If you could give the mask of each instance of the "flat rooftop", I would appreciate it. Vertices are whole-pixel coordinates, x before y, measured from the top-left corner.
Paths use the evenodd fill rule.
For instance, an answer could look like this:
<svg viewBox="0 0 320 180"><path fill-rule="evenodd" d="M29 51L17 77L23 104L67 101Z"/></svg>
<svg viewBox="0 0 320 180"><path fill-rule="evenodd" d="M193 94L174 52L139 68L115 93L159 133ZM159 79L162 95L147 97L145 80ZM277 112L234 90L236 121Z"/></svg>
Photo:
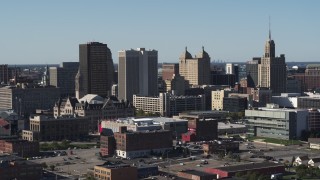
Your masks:
<svg viewBox="0 0 320 180"><path fill-rule="evenodd" d="M278 167L284 167L284 165L279 163L265 162L261 162L263 163L255 163L245 164L233 166L229 166L214 168L209 168L212 169L218 169L224 171L232 172L245 171L245 170L249 171L257 169L265 168Z"/></svg>
<svg viewBox="0 0 320 180"><path fill-rule="evenodd" d="M200 171L194 170L185 170L180 172L189 174L193 175L202 176L215 175L213 174L212 174Z"/></svg>

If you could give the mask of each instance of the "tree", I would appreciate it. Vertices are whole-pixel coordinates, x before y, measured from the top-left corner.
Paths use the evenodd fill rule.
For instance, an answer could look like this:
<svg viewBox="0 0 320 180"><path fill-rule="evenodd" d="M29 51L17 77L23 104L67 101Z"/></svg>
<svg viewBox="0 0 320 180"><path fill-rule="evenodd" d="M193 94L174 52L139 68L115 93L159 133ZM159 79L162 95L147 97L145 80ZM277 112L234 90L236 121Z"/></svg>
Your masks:
<svg viewBox="0 0 320 180"><path fill-rule="evenodd" d="M55 169L55 165L52 164L49 166L51 171L54 171Z"/></svg>
<svg viewBox="0 0 320 180"><path fill-rule="evenodd" d="M42 162L44 163L41 163L42 167L46 169L47 167L48 169L48 164L47 166L46 162Z"/></svg>
<svg viewBox="0 0 320 180"><path fill-rule="evenodd" d="M86 175L86 180L96 180L96 178L95 178L93 173L88 172Z"/></svg>

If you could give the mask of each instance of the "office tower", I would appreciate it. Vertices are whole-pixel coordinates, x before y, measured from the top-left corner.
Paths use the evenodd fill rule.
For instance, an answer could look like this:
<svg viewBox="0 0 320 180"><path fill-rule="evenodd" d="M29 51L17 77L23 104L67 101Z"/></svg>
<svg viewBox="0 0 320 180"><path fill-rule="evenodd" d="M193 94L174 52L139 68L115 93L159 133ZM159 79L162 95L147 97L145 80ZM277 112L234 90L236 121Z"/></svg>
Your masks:
<svg viewBox="0 0 320 180"><path fill-rule="evenodd" d="M258 86L258 66L261 62L261 57L255 57L253 58L252 59L252 60L247 62L246 65L247 84L247 87L253 87L253 88Z"/></svg>
<svg viewBox="0 0 320 180"><path fill-rule="evenodd" d="M269 38L266 42L265 47L265 53L264 55L261 59L261 64L258 65L258 86L264 88L269 88L272 90L273 94L278 94L286 92L286 70L285 55L281 53L280 57L275 57L275 44L273 40L271 38L271 34L269 30Z"/></svg>
<svg viewBox="0 0 320 180"><path fill-rule="evenodd" d="M3 84L7 84L9 80L9 75L8 66L7 64L3 64L1 65L0 66L0 83Z"/></svg>
<svg viewBox="0 0 320 180"><path fill-rule="evenodd" d="M81 98L87 94L97 94L104 97L111 94L111 87L113 83L114 68L113 63L111 52L107 45L102 43L96 42L92 42L85 44L79 44L79 70L75 78L76 82L76 97Z"/></svg>
<svg viewBox="0 0 320 180"><path fill-rule="evenodd" d="M132 102L134 94L145 96L154 96L158 95L157 78L158 73L157 69L158 61L158 51L154 50L145 50L145 48L139 48L136 50L133 49L129 50L125 50L119 51L118 79L118 93L119 99L128 100Z"/></svg>
<svg viewBox="0 0 320 180"><path fill-rule="evenodd" d="M179 74L179 64L173 63L163 63L162 66L162 80L172 80L174 73L175 75Z"/></svg>
<svg viewBox="0 0 320 180"><path fill-rule="evenodd" d="M235 82L239 82L239 69L238 64L227 63L226 65L226 69L225 70L226 74L231 74L235 75Z"/></svg>
<svg viewBox="0 0 320 180"><path fill-rule="evenodd" d="M75 77L78 71L79 67L79 62L62 62L59 67L50 67L49 71L50 83L51 86L59 87L60 88L60 92L62 97L71 96L75 96Z"/></svg>
<svg viewBox="0 0 320 180"><path fill-rule="evenodd" d="M206 85L210 83L210 57L206 51L204 51L204 47L202 47L202 51L201 51L193 58L189 52L187 51L187 47L185 50L179 58L179 74L185 78L185 80L189 81L190 85Z"/></svg>
<svg viewBox="0 0 320 180"><path fill-rule="evenodd" d="M227 63L226 66L226 74L234 74L234 65L231 63Z"/></svg>

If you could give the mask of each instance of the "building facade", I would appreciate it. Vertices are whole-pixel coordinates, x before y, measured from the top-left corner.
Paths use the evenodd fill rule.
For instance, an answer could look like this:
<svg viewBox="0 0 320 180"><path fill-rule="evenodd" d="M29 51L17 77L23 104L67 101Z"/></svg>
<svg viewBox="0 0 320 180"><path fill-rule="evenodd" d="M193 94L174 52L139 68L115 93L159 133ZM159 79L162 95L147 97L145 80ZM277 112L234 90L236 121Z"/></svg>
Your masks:
<svg viewBox="0 0 320 180"><path fill-rule="evenodd" d="M30 114L36 111L36 109L52 109L54 105L56 100L60 97L60 90L59 88L48 86L49 87L28 86L23 84L20 86L7 86L0 88L0 109L12 109L20 115Z"/></svg>
<svg viewBox="0 0 320 180"><path fill-rule="evenodd" d="M179 58L179 74L185 78L185 80L189 81L190 86L191 85L206 85L210 84L210 57L208 53L202 48L202 51L201 51L193 58L186 48L185 50Z"/></svg>
<svg viewBox="0 0 320 180"><path fill-rule="evenodd" d="M55 103L54 110L54 117L72 116L85 117L89 119L88 126L90 132L97 132L98 124L101 120L105 119L110 120L114 120L119 118L132 117L134 116L134 109L132 105L128 102L120 101L115 97L103 98L100 96L92 94L88 94L81 99L77 99L73 97L69 97L60 99Z"/></svg>
<svg viewBox="0 0 320 180"><path fill-rule="evenodd" d="M140 109L148 113L158 113L163 116L170 117L174 115L177 115L182 112L186 111L197 110L201 111L205 110L205 97L204 95L192 96L176 96L169 93L161 93L160 92L159 97L147 97L134 95L133 98L133 105L136 109Z"/></svg>
<svg viewBox="0 0 320 180"><path fill-rule="evenodd" d="M135 94L143 96L154 96L158 94L158 86L157 82L158 72L158 51L154 50L147 50L144 48L139 48L136 50L127 50L119 51L118 56L119 54L118 77L118 91L119 99L128 100L131 102L133 101L133 95Z"/></svg>
<svg viewBox="0 0 320 180"><path fill-rule="evenodd" d="M119 156L125 158L130 158L141 157L147 155L147 156L153 153L163 153L167 151L168 150L172 149L172 133L169 131L163 130L159 131L139 132L131 132L127 131L126 127L121 127L121 128L120 132L114 134L114 136L116 140L116 145L117 149L116 152L117 156Z"/></svg>
<svg viewBox="0 0 320 180"><path fill-rule="evenodd" d="M34 180L38 179L42 179L43 168L42 164L35 163L31 161L26 160L13 155L9 155L3 154L5 155L0 155L0 175L1 179L7 180L12 179L34 179Z"/></svg>
<svg viewBox="0 0 320 180"><path fill-rule="evenodd" d="M223 100L223 109L224 111L235 112L244 112L248 107L248 102L246 97L243 97L233 96L231 97L224 97Z"/></svg>
<svg viewBox="0 0 320 180"><path fill-rule="evenodd" d="M286 70L285 55L281 53L280 57L276 57L275 54L275 44L273 40L271 38L271 34L269 34L269 38L266 42L265 47L265 53L263 57L261 58L261 62L258 66L258 86L262 88L269 88L271 89L273 94L278 94L287 92L286 91L286 81L287 77L286 74Z"/></svg>
<svg viewBox="0 0 320 180"><path fill-rule="evenodd" d="M4 153L15 154L21 157L31 157L38 156L39 154L39 142L32 142L25 140L19 140L15 139L17 140L0 140L0 152Z"/></svg>
<svg viewBox="0 0 320 180"><path fill-rule="evenodd" d="M102 165L94 166L94 178L101 180L127 180L128 178L133 180L137 180L138 178L137 168L135 167L131 167L130 165L122 164L104 164L106 165Z"/></svg>
<svg viewBox="0 0 320 180"><path fill-rule="evenodd" d="M102 43L96 42L92 42L85 44L79 44L79 70L76 76L75 81L76 81L75 90L76 97L79 99L88 94L97 94L104 97L111 95L111 87L113 83L114 67L111 52L107 45Z"/></svg>
<svg viewBox="0 0 320 180"><path fill-rule="evenodd" d="M301 132L308 129L307 124L308 110L290 109L280 109L278 105L272 104L268 104L266 108L259 108L259 110L245 110L246 124L248 128L248 132L247 134L256 136L261 137L267 137L271 138L291 140L292 139L297 139L301 137Z"/></svg>
<svg viewBox="0 0 320 180"><path fill-rule="evenodd" d="M88 118L80 117L66 117L52 118L41 115L36 116L30 116L30 125L29 130L24 130L22 137L24 140L35 141L35 140L42 141L51 141L72 140L79 140L88 136L89 132L88 122L89 122Z"/></svg>
<svg viewBox="0 0 320 180"><path fill-rule="evenodd" d="M62 62L59 67L50 67L49 71L50 85L55 87L59 87L60 88L60 92L62 97L71 96L75 96L75 77L78 71L79 67L79 62Z"/></svg>
<svg viewBox="0 0 320 180"><path fill-rule="evenodd" d="M173 77L173 75L178 75L179 73L179 64L173 63L163 63L162 66L162 80L171 80Z"/></svg>

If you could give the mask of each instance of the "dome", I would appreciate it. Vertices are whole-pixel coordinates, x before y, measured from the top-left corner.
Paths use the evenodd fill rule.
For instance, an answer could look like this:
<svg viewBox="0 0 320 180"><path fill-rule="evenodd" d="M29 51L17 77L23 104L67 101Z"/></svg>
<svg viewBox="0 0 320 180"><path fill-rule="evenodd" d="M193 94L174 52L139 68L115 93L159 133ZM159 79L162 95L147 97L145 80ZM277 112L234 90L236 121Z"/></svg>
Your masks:
<svg viewBox="0 0 320 180"><path fill-rule="evenodd" d="M79 98L79 102L88 102L90 104L103 104L104 102L104 98L102 98L102 97L95 94L88 94L86 95L80 99Z"/></svg>

